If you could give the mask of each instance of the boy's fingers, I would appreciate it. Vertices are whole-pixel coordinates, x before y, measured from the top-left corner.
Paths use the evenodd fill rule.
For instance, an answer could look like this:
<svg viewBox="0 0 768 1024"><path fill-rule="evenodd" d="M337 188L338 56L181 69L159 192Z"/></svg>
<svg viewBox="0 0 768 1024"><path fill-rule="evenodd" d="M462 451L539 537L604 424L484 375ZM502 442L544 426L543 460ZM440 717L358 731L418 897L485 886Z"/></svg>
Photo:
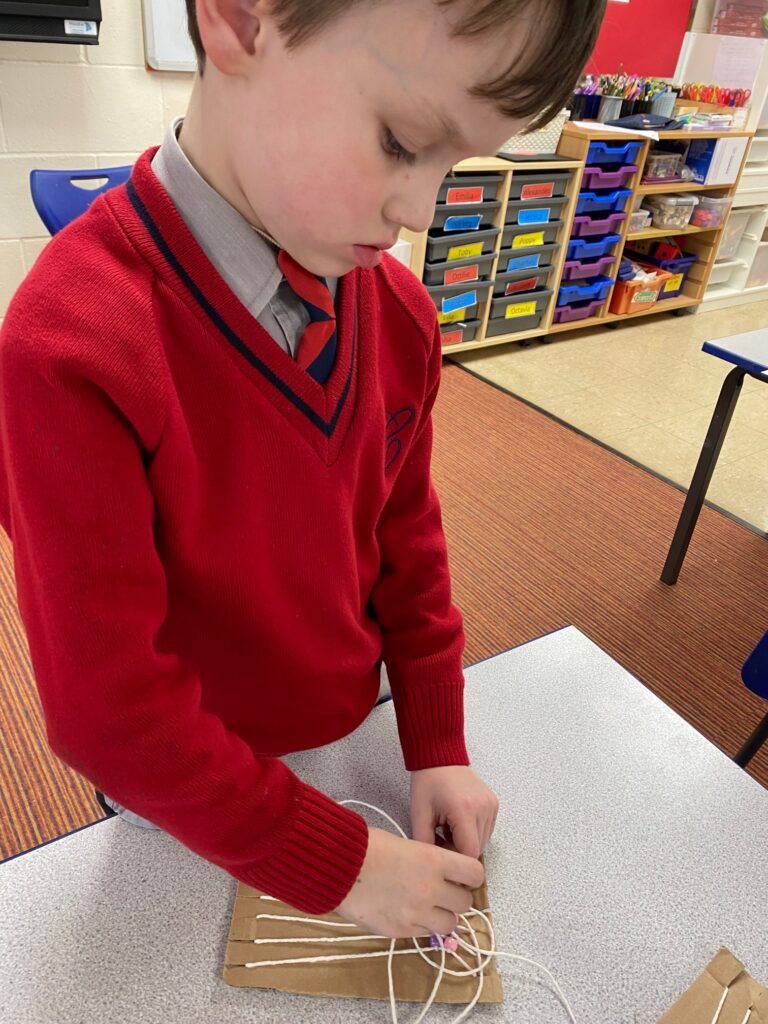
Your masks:
<svg viewBox="0 0 768 1024"><path fill-rule="evenodd" d="M413 839L417 841L433 845L435 844L435 829L436 821L429 807L415 806L412 810Z"/></svg>

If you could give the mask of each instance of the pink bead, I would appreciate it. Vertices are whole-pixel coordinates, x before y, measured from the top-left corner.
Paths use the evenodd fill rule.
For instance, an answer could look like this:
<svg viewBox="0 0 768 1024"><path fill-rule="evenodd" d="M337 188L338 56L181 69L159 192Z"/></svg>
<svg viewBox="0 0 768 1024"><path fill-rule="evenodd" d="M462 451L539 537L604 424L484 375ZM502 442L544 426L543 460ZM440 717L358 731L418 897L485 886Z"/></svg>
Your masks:
<svg viewBox="0 0 768 1024"><path fill-rule="evenodd" d="M458 942L456 938L452 935L445 938L443 943L445 948L449 951L454 952L458 949Z"/></svg>

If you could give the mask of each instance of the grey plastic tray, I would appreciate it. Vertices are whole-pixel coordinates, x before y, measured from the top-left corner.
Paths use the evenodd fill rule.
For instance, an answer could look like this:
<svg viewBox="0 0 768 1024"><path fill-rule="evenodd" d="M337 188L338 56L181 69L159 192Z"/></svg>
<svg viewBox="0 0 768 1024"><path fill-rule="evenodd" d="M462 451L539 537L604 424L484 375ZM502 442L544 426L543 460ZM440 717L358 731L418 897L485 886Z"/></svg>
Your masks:
<svg viewBox="0 0 768 1024"><path fill-rule="evenodd" d="M473 319L466 321L462 321L452 324L440 325L441 334L444 340L449 335L461 332L461 343L468 342L474 340L481 323L480 319ZM454 344L454 341L449 341L443 340L443 344Z"/></svg>
<svg viewBox="0 0 768 1024"><path fill-rule="evenodd" d="M439 190L436 203L446 204L450 197L451 201L448 205L463 205L467 200L461 194L476 196L468 201L476 203L497 199L498 186L503 182L503 176L495 174L472 174L468 175L453 175L446 177ZM448 191L452 193L449 198ZM480 189L480 194L476 191Z"/></svg>
<svg viewBox="0 0 768 1024"><path fill-rule="evenodd" d="M510 284L515 286L515 291L509 293L509 296L532 291L537 289L546 287L548 279L553 270L550 266L536 270L528 270L516 271L509 273L497 274L494 280L493 297L507 297L507 288Z"/></svg>
<svg viewBox="0 0 768 1024"><path fill-rule="evenodd" d="M430 229L440 229L444 231L460 231L479 230L483 227L492 227L494 217L501 206L501 201L495 200L478 204L453 206L449 205L437 206ZM462 225L470 219L478 226ZM450 227L452 223L460 224L460 227Z"/></svg>
<svg viewBox="0 0 768 1024"><path fill-rule="evenodd" d="M512 305L526 305L535 302L535 310L526 315L542 312L547 306L553 294L553 290L545 288L523 293L519 293L512 296L498 298L493 300L491 308L491 318L505 318L509 324L511 319L506 317L507 308ZM510 323L511 329L515 330L515 325Z"/></svg>
<svg viewBox="0 0 768 1024"><path fill-rule="evenodd" d="M467 246L475 246L479 243L483 244L480 255L494 252L497 237L501 232L500 228L495 227L475 232L467 232L459 234L446 234L441 231L428 234L426 258L429 263L434 263L448 260L450 249L461 249ZM456 258L466 258L460 256Z"/></svg>
<svg viewBox="0 0 768 1024"><path fill-rule="evenodd" d="M508 225L503 230L501 248L526 249L556 242L558 233L564 222L558 220L547 224L535 225ZM522 236L530 236L537 239L524 246L514 245L514 241Z"/></svg>
<svg viewBox="0 0 768 1024"><path fill-rule="evenodd" d="M489 279L494 258L494 253L483 256L470 257L462 260L444 261L437 263L425 263L423 280L426 285L430 286L450 284L454 282L444 280L447 275L454 271L477 267L478 281Z"/></svg>
<svg viewBox="0 0 768 1024"><path fill-rule="evenodd" d="M542 172L534 174L513 174L509 200L526 199L537 199L564 196L568 181L572 175L568 172ZM548 191L551 184L552 192Z"/></svg>
<svg viewBox="0 0 768 1024"><path fill-rule="evenodd" d="M523 249L502 249L499 255L498 271L502 273L518 270L533 270L552 265L561 246L557 243L550 243L545 245Z"/></svg>
<svg viewBox="0 0 768 1024"><path fill-rule="evenodd" d="M544 309L532 315L508 320L504 318L497 318L489 319L486 332L486 337L496 337L501 335L514 334L532 330L539 327L544 313Z"/></svg>
<svg viewBox="0 0 768 1024"><path fill-rule="evenodd" d="M506 225L524 223L532 230L542 225L558 220L561 216L562 210L568 201L567 197L558 197L560 198L545 199L534 201L511 200L508 204L505 217ZM527 218L531 216L538 216L548 211L548 219L535 222L527 222Z"/></svg>

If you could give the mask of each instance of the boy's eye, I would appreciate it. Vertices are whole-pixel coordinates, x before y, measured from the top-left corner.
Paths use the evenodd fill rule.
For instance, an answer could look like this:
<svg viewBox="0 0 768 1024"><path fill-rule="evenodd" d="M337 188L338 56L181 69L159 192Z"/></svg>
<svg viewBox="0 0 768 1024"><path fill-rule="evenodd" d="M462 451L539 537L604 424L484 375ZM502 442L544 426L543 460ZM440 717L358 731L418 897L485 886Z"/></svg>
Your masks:
<svg viewBox="0 0 768 1024"><path fill-rule="evenodd" d="M406 149L399 142L388 128L384 128L384 132L382 145L385 152L396 159L404 161L410 164L414 163L416 158L415 154Z"/></svg>

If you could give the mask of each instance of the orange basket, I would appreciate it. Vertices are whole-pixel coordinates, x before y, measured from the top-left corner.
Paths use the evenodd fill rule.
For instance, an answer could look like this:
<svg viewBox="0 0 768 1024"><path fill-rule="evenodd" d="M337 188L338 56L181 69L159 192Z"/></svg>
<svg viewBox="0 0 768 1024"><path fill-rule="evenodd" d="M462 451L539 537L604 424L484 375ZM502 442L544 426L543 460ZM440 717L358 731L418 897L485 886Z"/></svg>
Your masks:
<svg viewBox="0 0 768 1024"><path fill-rule="evenodd" d="M610 304L610 313L622 315L650 308L656 304L663 286L673 275L656 267L639 264L645 268L658 274L652 284L641 281L616 281Z"/></svg>

